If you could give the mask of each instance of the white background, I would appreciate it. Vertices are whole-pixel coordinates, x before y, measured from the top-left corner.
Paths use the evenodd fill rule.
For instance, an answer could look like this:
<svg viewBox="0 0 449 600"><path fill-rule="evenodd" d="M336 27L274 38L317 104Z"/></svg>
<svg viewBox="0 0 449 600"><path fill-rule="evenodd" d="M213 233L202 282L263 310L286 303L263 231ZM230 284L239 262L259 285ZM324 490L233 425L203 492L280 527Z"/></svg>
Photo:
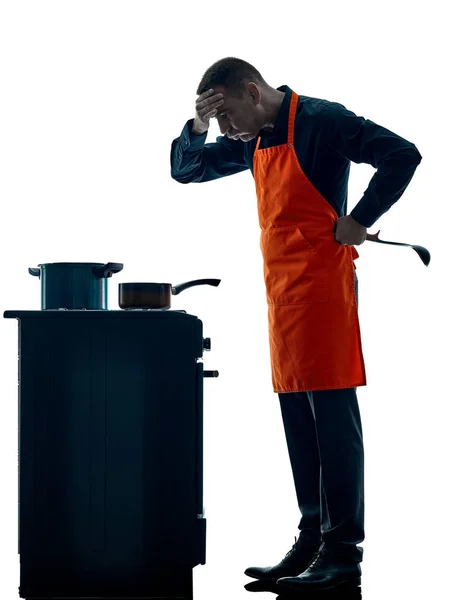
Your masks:
<svg viewBox="0 0 449 600"><path fill-rule="evenodd" d="M447 32L440 2L347 2L311 3L277 1L271 4L232 2L208 3L64 1L1 2L0 22L1 282L0 470L2 481L0 521L0 594L6 600L18 598L19 558L17 551L17 343L18 321L2 319L4 310L40 308L40 282L26 270L45 262L124 262L124 270L109 281L109 309L118 309L118 283L144 281L180 283L194 278L221 278L220 287L195 287L173 298L173 307L201 317L205 335L212 338L212 352L205 354L205 369L219 369L219 379L205 379L204 495L207 523L207 564L194 569L195 599L247 598L245 567L276 564L295 541L299 516L277 395L272 392L255 189L250 171L207 184L181 185L170 178L170 146L194 111L197 87L205 70L220 57L235 56L254 64L273 88L286 84L298 93L336 101L415 143L424 157L403 197L368 231L381 231L381 239L420 244L430 249L432 260L427 269L412 249L366 242L358 248L359 312L368 385L358 390L365 442L366 532L362 587L365 600L441 595L439 573L446 573L448 528L447 444L447 296L448 140L446 81ZM371 166L351 164L348 213L357 204L375 171ZM207 141L214 141L220 130L214 120Z"/></svg>

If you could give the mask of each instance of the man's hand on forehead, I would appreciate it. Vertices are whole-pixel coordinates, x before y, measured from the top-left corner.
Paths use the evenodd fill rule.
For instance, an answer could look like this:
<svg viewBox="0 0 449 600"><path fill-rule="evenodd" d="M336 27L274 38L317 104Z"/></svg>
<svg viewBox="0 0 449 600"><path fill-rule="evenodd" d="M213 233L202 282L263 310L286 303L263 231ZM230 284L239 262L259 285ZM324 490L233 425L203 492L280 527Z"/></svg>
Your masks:
<svg viewBox="0 0 449 600"><path fill-rule="evenodd" d="M195 114L193 131L196 133L203 133L209 129L209 120L216 116L218 107L222 106L224 102L222 93L218 93L216 94L214 89L210 89L198 96L195 106Z"/></svg>

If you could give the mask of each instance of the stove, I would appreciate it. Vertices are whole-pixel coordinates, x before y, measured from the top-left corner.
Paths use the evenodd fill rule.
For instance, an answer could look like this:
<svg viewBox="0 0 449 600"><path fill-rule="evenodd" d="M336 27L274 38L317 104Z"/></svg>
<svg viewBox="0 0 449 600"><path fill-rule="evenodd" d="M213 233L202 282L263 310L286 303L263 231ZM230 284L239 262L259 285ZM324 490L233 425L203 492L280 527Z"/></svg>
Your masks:
<svg viewBox="0 0 449 600"><path fill-rule="evenodd" d="M218 376L218 371L204 371L203 351L211 349L210 338L203 338L203 325L201 319L182 310L56 310L5 311L4 318L17 318L19 327L19 515L20 597L25 598L103 597L108 598L192 598L192 568L206 563L206 522L203 505L203 378Z"/></svg>

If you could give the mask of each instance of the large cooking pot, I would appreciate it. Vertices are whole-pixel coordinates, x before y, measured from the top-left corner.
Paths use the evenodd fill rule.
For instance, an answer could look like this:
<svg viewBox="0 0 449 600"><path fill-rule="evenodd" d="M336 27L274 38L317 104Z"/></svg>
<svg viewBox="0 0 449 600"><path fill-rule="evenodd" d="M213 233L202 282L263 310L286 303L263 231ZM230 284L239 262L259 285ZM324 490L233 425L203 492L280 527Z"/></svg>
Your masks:
<svg viewBox="0 0 449 600"><path fill-rule="evenodd" d="M119 283L119 306L123 309L170 309L171 305L171 294L175 295L190 287L201 285L205 285L218 286L221 280L217 279L200 279L187 282L174 286L168 283Z"/></svg>
<svg viewBox="0 0 449 600"><path fill-rule="evenodd" d="M60 309L108 310L108 296L107 279L124 268L122 263L41 263L38 268L29 268L28 270L31 275L39 277L41 281L41 310Z"/></svg>

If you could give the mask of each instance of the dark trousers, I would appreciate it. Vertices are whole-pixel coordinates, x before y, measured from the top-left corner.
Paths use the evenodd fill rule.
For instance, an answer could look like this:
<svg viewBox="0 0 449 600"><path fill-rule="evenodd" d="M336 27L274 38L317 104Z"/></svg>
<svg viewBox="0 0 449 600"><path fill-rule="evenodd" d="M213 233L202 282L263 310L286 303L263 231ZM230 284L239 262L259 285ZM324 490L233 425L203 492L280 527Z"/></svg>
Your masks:
<svg viewBox="0 0 449 600"><path fill-rule="evenodd" d="M326 547L333 547L346 553L360 563L364 549L355 547L364 540L364 452L361 420L355 388L291 393L279 393L280 405L299 508L302 516L299 525L300 539L321 541ZM358 301L358 282L355 278L357 305Z"/></svg>

